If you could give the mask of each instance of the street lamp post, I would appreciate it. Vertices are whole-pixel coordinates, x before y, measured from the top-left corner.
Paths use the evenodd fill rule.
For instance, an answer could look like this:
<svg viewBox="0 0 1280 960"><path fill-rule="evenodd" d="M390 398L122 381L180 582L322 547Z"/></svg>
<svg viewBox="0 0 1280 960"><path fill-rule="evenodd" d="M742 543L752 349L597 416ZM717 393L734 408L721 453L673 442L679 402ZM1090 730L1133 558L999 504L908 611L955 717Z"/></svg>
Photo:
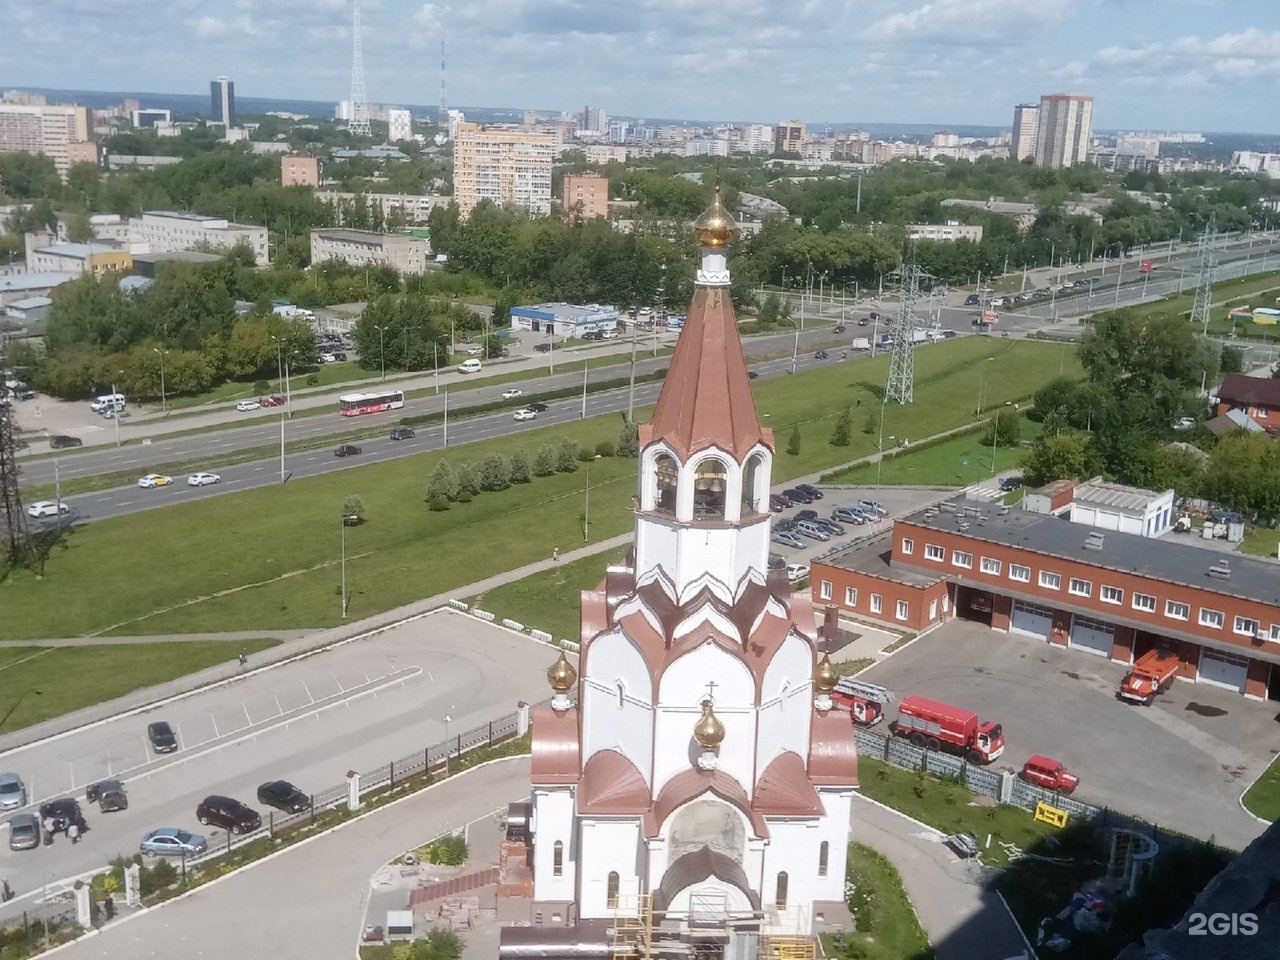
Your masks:
<svg viewBox="0 0 1280 960"><path fill-rule="evenodd" d="M994 357L987 357L980 365L980 378L976 416L980 417L982 412L985 392L985 363L989 362L995 359Z"/></svg>
<svg viewBox="0 0 1280 960"><path fill-rule="evenodd" d="M341 615L344 620L347 616L347 587L345 563L346 563L345 540L346 520L345 515L340 516L341 546Z"/></svg>
<svg viewBox="0 0 1280 960"><path fill-rule="evenodd" d="M380 361L381 369L381 380L385 382L385 361L384 338L384 327L380 325L374 325L379 334Z"/></svg>
<svg viewBox="0 0 1280 960"><path fill-rule="evenodd" d="M114 408L114 414L113 418L115 425L115 442L118 449L121 445L120 426L120 420L123 409L121 404L115 399L118 393L114 380L111 385L112 397L112 404Z"/></svg>
<svg viewBox="0 0 1280 960"><path fill-rule="evenodd" d="M158 354L160 358L160 386L162 405L162 413L167 413L167 406L164 359L169 351L161 348L153 348L154 352Z"/></svg>
<svg viewBox="0 0 1280 960"><path fill-rule="evenodd" d="M587 415L588 370L588 361L584 358L583 375L583 386L581 408L581 414L580 419L585 420Z"/></svg>

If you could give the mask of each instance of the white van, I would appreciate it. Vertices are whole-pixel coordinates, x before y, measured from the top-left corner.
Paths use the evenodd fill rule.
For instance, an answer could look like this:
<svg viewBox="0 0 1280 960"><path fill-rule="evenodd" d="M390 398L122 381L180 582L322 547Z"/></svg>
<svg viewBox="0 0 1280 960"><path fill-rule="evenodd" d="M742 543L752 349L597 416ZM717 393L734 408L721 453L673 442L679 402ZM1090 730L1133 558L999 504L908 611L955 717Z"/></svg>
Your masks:
<svg viewBox="0 0 1280 960"><path fill-rule="evenodd" d="M106 410L119 410L125 408L125 398L123 394L116 393L114 394L100 395L91 402L90 407L93 412L100 413Z"/></svg>
<svg viewBox="0 0 1280 960"><path fill-rule="evenodd" d="M468 374L475 373L481 371L482 365L479 359L472 358L465 361L457 368L459 373Z"/></svg>

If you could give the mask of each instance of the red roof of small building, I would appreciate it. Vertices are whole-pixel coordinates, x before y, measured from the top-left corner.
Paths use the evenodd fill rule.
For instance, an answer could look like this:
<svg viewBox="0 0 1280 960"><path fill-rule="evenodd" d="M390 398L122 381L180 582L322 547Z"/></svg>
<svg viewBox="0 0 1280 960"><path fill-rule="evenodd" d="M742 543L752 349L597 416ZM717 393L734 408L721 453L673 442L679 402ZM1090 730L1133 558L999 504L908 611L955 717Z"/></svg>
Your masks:
<svg viewBox="0 0 1280 960"><path fill-rule="evenodd" d="M563 711L555 711L549 706L535 707L531 715L531 782L536 785L569 784L578 782L580 770L580 742L578 724L578 710L576 706Z"/></svg>
<svg viewBox="0 0 1280 960"><path fill-rule="evenodd" d="M1235 405L1274 408L1280 409L1280 380L1232 373L1225 376L1222 385L1215 391L1219 401Z"/></svg>
<svg viewBox="0 0 1280 960"><path fill-rule="evenodd" d="M858 769L856 740L849 711L838 706L826 711L814 710L811 723L811 739L808 763L808 776L813 784L823 786L858 786Z"/></svg>

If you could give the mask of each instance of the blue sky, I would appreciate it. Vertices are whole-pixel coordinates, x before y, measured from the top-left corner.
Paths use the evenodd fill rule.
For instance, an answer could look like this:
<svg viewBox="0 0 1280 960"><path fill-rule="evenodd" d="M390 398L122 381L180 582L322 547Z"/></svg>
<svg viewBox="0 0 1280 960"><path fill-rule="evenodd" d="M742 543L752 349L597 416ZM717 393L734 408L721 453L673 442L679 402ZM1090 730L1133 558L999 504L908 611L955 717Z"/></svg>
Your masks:
<svg viewBox="0 0 1280 960"><path fill-rule="evenodd" d="M1279 75L1280 19L1275 0L618 0L363 0L367 88L372 102L431 104L439 99L439 41L448 40L450 104L572 110L599 103L612 115L779 120L1010 124L1013 104L1051 92L1077 92L1095 96L1094 127L1280 132ZM0 0L0 28L18 43L6 43L0 72L7 83L60 88L201 93L217 73L232 76L240 95L340 100L349 90L351 0L170 0L164 4L139 4L134 0L64 0L42 4Z"/></svg>

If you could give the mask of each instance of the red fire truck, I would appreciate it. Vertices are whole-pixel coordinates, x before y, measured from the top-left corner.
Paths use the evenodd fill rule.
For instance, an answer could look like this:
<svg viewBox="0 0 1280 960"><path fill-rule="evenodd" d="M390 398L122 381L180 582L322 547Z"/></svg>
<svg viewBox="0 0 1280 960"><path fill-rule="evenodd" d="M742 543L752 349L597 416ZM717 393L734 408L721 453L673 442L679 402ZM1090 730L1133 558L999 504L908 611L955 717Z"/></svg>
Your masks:
<svg viewBox="0 0 1280 960"><path fill-rule="evenodd" d="M884 706L897 698L892 692L881 686L858 680L852 677L841 678L832 694L832 698L834 702L849 709L853 723L862 726L873 726L883 719Z"/></svg>
<svg viewBox="0 0 1280 960"><path fill-rule="evenodd" d="M1181 661L1174 651L1164 649L1154 649L1140 657L1122 681L1119 692L1120 698L1150 706L1156 695L1171 687L1179 669Z"/></svg>
<svg viewBox="0 0 1280 960"><path fill-rule="evenodd" d="M1001 725L988 721L983 722L975 712L913 695L905 698L899 706L899 718L890 724L890 732L910 740L913 745L933 750L941 750L962 755L970 762L988 764L1002 756L1005 744Z"/></svg>

